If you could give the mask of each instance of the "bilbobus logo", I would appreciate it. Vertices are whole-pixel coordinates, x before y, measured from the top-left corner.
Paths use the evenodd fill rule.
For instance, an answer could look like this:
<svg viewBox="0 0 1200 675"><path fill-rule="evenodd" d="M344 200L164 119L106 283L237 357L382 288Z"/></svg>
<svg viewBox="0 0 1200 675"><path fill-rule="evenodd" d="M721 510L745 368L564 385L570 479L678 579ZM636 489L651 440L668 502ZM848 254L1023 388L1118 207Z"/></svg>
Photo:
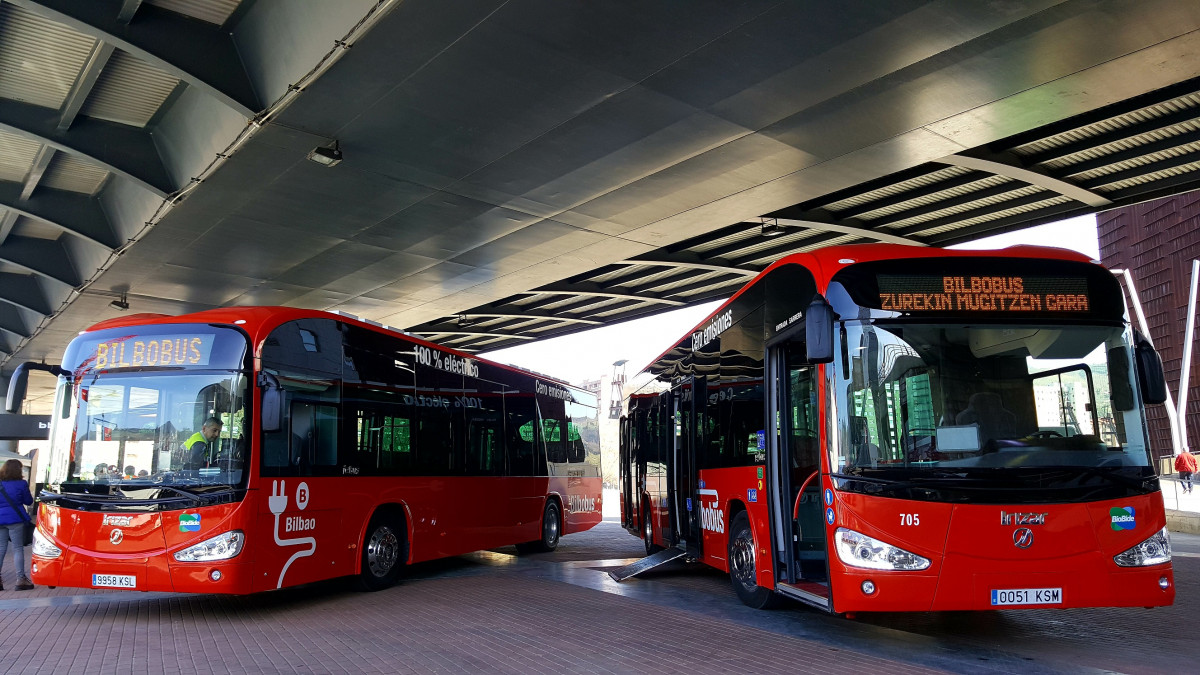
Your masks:
<svg viewBox="0 0 1200 675"><path fill-rule="evenodd" d="M1111 521L1111 526L1114 531L1127 530L1134 529L1136 524L1135 513L1134 507L1114 507L1110 509Z"/></svg>

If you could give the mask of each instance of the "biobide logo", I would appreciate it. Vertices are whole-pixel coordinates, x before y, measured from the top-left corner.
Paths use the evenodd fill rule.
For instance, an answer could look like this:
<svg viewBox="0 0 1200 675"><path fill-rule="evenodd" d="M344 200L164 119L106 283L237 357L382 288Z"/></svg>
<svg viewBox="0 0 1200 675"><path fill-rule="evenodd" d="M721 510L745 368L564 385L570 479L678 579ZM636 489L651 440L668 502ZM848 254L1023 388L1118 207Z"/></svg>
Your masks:
<svg viewBox="0 0 1200 675"><path fill-rule="evenodd" d="M1110 509L1111 521L1111 526L1114 531L1127 530L1132 530L1136 527L1135 511L1135 507L1114 507Z"/></svg>

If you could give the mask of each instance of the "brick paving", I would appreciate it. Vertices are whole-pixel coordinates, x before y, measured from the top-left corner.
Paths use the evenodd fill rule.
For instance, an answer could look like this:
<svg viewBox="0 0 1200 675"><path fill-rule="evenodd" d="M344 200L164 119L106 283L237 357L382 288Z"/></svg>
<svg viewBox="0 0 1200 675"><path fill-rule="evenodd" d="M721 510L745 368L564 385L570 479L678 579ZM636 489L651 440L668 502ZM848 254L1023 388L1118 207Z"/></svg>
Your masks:
<svg viewBox="0 0 1200 675"><path fill-rule="evenodd" d="M527 673L716 673L779 672L797 673L1042 672L1186 672L1195 659L1189 620L1200 602L1200 537L1175 538L1184 554L1175 560L1179 593L1176 607L1153 610L1093 610L883 615L848 621L794 605L771 613L751 610L739 604L725 576L700 567L677 567L617 586L600 570L641 554L641 542L606 522L591 532L567 536L557 553L514 557L509 549L417 565L399 587L372 594L352 592L340 581L246 597L51 589L0 592L0 632L8 644L1 672L174 673L427 673L450 672ZM13 582L10 557L3 576L7 588Z"/></svg>

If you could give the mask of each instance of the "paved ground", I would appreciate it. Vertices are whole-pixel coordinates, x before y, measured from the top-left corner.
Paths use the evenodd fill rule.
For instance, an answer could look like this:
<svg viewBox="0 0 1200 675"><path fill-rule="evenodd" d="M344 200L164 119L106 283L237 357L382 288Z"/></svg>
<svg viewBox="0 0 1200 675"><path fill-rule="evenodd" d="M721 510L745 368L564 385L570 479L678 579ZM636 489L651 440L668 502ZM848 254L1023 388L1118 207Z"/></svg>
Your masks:
<svg viewBox="0 0 1200 675"><path fill-rule="evenodd" d="M556 553L517 557L511 548L414 566L401 586L374 594L356 593L339 581L245 598L57 589L0 592L0 632L7 646L0 672L172 673L249 672L283 673L436 672L560 673L933 672L1195 672L1197 651L1191 627L1200 605L1200 537L1176 536L1177 606L1154 610L1096 610L880 615L849 622L795 605L769 612L750 610L737 601L725 576L701 567L676 566L623 584L613 583L603 571L641 554L641 542L609 521L588 533L567 536ZM3 576L6 587L13 583L11 558Z"/></svg>

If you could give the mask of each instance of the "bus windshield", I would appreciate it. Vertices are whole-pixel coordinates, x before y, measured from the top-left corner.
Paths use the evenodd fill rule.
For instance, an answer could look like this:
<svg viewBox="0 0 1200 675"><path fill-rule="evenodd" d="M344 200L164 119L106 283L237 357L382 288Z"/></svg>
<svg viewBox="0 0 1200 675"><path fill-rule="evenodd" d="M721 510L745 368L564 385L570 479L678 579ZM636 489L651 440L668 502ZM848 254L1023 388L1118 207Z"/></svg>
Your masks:
<svg viewBox="0 0 1200 675"><path fill-rule="evenodd" d="M926 475L961 477L981 474L975 470L1077 468L1091 471L1115 469L1142 476L1151 464L1133 368L1130 331L1117 326L1063 326L962 323L913 323L883 320L841 323L834 372L838 433L836 471L882 479Z"/></svg>
<svg viewBox="0 0 1200 675"><path fill-rule="evenodd" d="M246 357L248 344L244 334L232 328L203 324L166 324L104 330L82 335L69 345L63 364L73 376L59 388L58 423L73 430L53 445L45 482L53 486L86 484L79 488L61 487L65 491L95 491L102 486L119 485L126 495L133 486L242 485L248 451L245 414L249 392Z"/></svg>
<svg viewBox="0 0 1200 675"><path fill-rule="evenodd" d="M54 459L67 461L66 466L51 467L51 482L81 482L111 484L242 484L245 456L244 411L247 398L247 378L241 373L208 372L189 374L101 374L82 383L78 389L72 452ZM195 457L189 448L209 418L221 421L219 433L212 440L205 440L203 457Z"/></svg>

